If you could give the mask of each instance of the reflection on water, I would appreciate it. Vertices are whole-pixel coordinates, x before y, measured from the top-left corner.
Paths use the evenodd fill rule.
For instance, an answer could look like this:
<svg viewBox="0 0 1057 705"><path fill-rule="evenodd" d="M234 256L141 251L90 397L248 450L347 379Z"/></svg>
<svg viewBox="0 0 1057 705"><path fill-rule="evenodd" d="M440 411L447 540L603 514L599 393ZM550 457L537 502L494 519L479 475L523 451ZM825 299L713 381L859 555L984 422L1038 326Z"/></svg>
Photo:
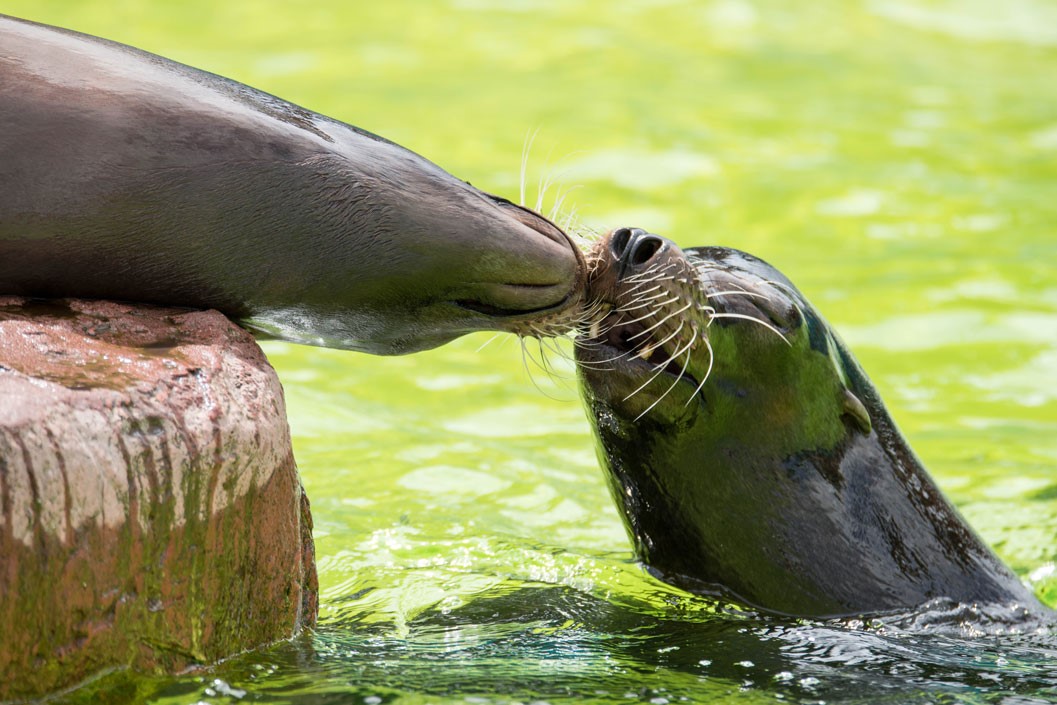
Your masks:
<svg viewBox="0 0 1057 705"><path fill-rule="evenodd" d="M789 275L850 343L916 450L965 516L1045 601L1057 606L1057 202L1057 10L1045 0L877 0L646 2L634 0L392 2L152 1L8 0L3 11L119 39L239 79L403 143L485 189L516 199L523 142L538 129L527 167L529 202L547 178L560 185L587 228L643 226L688 246L720 243L756 253ZM203 675L168 678L114 675L66 699L77 702L225 703L691 702L1057 702L1057 646L1049 636L962 637L870 631L757 619L660 585L637 567L602 478L567 362L552 356L559 382L528 363L546 397L522 374L518 346L481 335L426 354L388 360L277 344L265 346L286 387L297 456L315 513L323 613L319 631L259 653L243 655Z"/></svg>

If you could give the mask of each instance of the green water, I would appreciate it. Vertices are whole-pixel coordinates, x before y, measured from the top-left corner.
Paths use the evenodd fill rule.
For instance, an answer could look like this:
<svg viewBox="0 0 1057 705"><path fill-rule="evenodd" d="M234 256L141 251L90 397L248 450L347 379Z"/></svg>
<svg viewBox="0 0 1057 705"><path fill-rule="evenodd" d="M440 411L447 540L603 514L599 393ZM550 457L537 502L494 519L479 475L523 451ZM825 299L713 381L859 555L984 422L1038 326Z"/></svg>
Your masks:
<svg viewBox="0 0 1057 705"><path fill-rule="evenodd" d="M2 11L123 41L242 81L399 141L486 190L518 199L523 146L535 134L527 165L527 201L534 206L540 181L550 179L546 208L565 192L563 214L575 210L582 230L638 225L690 245L723 244L751 251L782 268L836 325L876 382L902 428L948 494L986 539L1053 606L1057 601L1057 5L1036 0L877 0L873 2L633 2L626 0L363 2L8 0ZM598 702L1057 702L1057 649L1008 640L899 639L749 619L657 583L637 566L602 479L568 363L551 355L558 383L535 368L530 381L517 342L480 335L413 358L386 359L272 343L265 348L284 382L299 465L313 504L323 599L319 631L263 652L239 657L204 675L165 679L117 675L71 698L86 702L107 691L111 702L427 703Z"/></svg>

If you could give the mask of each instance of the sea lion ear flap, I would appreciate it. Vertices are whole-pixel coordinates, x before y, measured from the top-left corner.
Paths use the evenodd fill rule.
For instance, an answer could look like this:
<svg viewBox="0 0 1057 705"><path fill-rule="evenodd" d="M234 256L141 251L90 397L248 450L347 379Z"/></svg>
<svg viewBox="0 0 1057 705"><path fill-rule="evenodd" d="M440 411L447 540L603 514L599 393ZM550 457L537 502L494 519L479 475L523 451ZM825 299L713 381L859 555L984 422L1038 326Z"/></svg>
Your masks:
<svg viewBox="0 0 1057 705"><path fill-rule="evenodd" d="M865 435L870 435L872 428L872 424L868 411L856 395L846 388L843 391L843 414L849 416L859 430Z"/></svg>

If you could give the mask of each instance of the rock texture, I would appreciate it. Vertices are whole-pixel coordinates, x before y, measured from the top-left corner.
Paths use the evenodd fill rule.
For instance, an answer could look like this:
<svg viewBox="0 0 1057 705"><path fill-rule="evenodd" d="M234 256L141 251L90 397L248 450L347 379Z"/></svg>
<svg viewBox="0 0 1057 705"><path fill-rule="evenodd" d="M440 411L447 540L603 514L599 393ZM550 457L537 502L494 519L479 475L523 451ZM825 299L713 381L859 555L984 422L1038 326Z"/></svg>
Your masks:
<svg viewBox="0 0 1057 705"><path fill-rule="evenodd" d="M254 339L218 313L71 300L47 302L0 296L0 700L34 696L76 683L104 669L127 666L150 671L179 671L292 635L316 620L317 596L310 514L293 459L281 386Z"/></svg>

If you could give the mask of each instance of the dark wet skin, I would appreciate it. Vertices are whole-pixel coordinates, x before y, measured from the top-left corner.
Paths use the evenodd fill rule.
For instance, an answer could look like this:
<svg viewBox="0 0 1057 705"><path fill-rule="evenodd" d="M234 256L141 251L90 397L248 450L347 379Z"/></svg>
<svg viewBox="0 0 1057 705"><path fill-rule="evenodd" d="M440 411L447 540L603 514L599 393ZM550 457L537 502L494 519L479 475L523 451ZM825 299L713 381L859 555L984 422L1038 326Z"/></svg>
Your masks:
<svg viewBox="0 0 1057 705"><path fill-rule="evenodd" d="M936 486L895 425L862 369L825 321L785 276L763 261L737 250L705 247L682 251L669 241L639 230L621 229L601 240L592 253L591 298L599 303L606 319L581 336L576 353L589 416L597 435L601 460L638 555L656 576L692 591L720 595L772 613L820 618L904 612L933 601L1002 606L1013 621L1052 615L974 533ZM644 291L658 284L668 294L643 307ZM640 332L688 303L693 305L644 336ZM673 336L677 321L688 327Z"/></svg>
<svg viewBox="0 0 1057 705"><path fill-rule="evenodd" d="M0 293L44 297L77 296L218 309L262 334L299 342L385 354L405 353L437 346L463 334L484 329L530 334L535 326L560 328L576 309L582 287L582 258L565 233L539 215L470 186L414 153L370 133L314 113L244 85L119 44L81 34L0 16Z"/></svg>

